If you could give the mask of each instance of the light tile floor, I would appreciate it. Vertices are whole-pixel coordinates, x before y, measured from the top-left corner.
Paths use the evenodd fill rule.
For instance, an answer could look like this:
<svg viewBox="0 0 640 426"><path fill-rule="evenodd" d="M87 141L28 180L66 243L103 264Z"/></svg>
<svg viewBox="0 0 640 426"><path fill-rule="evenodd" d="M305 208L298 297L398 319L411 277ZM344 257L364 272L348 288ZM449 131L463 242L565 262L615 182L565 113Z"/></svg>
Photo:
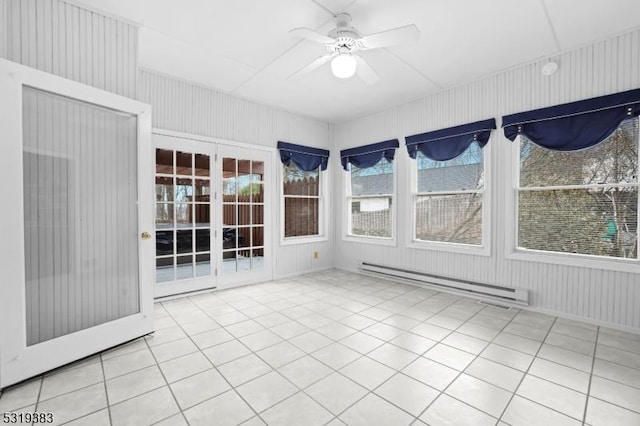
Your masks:
<svg viewBox="0 0 640 426"><path fill-rule="evenodd" d="M156 303L156 333L6 389L0 400L0 412L54 412L56 424L85 425L297 425L508 425L640 425L640 336L517 309L506 309L438 292L337 270Z"/></svg>

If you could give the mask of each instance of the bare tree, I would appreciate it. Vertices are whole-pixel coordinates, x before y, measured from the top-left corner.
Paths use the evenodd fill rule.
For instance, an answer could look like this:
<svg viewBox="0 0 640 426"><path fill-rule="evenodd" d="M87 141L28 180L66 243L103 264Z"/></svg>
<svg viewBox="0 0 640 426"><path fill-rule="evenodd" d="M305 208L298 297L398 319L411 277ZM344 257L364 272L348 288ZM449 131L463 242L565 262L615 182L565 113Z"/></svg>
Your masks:
<svg viewBox="0 0 640 426"><path fill-rule="evenodd" d="M557 152L538 147L527 141L522 143L520 187L532 187L598 185L598 188L521 191L519 197L519 241L521 246L535 249L623 257L635 256L637 249L637 220L638 190L634 187L626 187L620 184L637 183L638 155L638 131L637 120L628 120L605 141L589 149L570 152Z"/></svg>

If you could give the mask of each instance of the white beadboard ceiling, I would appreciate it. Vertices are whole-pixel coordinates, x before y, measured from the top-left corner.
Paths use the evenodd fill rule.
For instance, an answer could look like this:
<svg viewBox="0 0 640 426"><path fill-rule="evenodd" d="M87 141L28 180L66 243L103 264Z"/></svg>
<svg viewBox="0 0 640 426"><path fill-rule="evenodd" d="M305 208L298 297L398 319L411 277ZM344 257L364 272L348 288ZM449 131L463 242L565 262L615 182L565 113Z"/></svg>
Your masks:
<svg viewBox="0 0 640 426"><path fill-rule="evenodd" d="M640 27L640 0L261 0L79 0L74 2L140 24L139 58L141 67L170 75L265 104L310 116L328 122L340 122L397 105L540 58L554 59L559 52ZM325 52L322 45L299 39L288 34L289 29L305 26L326 34L334 25L333 16L341 12L352 14L353 26L363 34L370 34L414 23L420 30L421 38L418 44L363 52L364 57L382 78L376 85L367 86L356 76L345 81L333 77L328 63L299 81L287 80L288 76Z"/></svg>

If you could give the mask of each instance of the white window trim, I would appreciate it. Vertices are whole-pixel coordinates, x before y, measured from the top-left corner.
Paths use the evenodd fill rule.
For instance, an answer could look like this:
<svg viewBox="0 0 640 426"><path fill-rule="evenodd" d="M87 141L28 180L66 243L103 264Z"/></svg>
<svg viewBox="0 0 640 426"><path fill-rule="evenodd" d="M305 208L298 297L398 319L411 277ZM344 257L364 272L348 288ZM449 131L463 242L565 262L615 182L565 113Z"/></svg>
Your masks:
<svg viewBox="0 0 640 426"><path fill-rule="evenodd" d="M393 171L393 192L390 194L380 194L382 195L391 196L391 212L392 216L391 227L391 237L384 237L356 235L350 233L351 229L351 202L352 198L351 191L351 172L342 170L343 178L343 191L344 197L342 197L345 204L343 211L343 227L342 240L352 242L362 243L387 246L397 246L397 208L398 204L397 189L397 177L398 173L397 168L398 159L396 158L391 162Z"/></svg>
<svg viewBox="0 0 640 426"><path fill-rule="evenodd" d="M640 258L631 259L625 258L619 258L582 254L535 250L518 247L518 198L520 178L520 150L522 134L512 143L511 152L511 185L505 195L506 206L511 206L511 211L506 224L507 240L505 257L509 260L523 261L580 267L584 268L608 270L619 272L626 272L637 273L640 262ZM639 151L639 165L640 163L640 149ZM640 222L640 208L638 213ZM640 139L638 142L640 147Z"/></svg>
<svg viewBox="0 0 640 426"><path fill-rule="evenodd" d="M411 238L407 245L408 248L423 250L443 251L455 253L470 254L478 255L487 257L491 257L491 248L490 243L491 239L491 207L492 169L491 167L492 145L496 143L490 141L482 148L483 154L483 162L484 186L482 191L454 191L432 192L427 195L436 195L441 194L478 192L483 194L482 219L482 244L477 245L458 243L421 240L417 239L416 234L416 204L418 196L417 187L418 168L417 164L417 160L410 159L411 163L409 177L410 181L408 185L411 191L411 199L407 224L407 235Z"/></svg>
<svg viewBox="0 0 640 426"><path fill-rule="evenodd" d="M316 235L289 237L285 237L285 197L283 184L284 176L284 166L280 162L277 167L278 170L277 175L279 191L280 205L280 245L285 246L314 243L319 242L328 241L328 225L329 215L328 190L330 187L330 173L320 168L319 173L320 182L319 195L319 217L318 221L319 223L318 234Z"/></svg>

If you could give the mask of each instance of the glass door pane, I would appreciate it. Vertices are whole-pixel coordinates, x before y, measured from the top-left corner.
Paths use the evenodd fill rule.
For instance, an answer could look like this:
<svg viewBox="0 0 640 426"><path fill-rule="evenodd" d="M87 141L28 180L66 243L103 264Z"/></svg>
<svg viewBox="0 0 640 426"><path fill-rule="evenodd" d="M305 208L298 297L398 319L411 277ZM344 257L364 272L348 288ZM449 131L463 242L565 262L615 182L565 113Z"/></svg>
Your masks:
<svg viewBox="0 0 640 426"><path fill-rule="evenodd" d="M131 315L140 312L137 191L138 175L137 116L117 112L72 99L25 87L23 91L23 145L26 332L27 346L33 345ZM158 185L161 194L167 184L161 180Z"/></svg>
<svg viewBox="0 0 640 426"><path fill-rule="evenodd" d="M223 195L222 216L222 274L229 274L249 271L262 268L264 255L264 162L248 159L229 157L224 157L222 161Z"/></svg>
<svg viewBox="0 0 640 426"><path fill-rule="evenodd" d="M212 197L210 171L212 163L211 146L204 143L201 150L196 146L186 148L184 140L156 135L156 254L156 297L213 287L213 269L211 265L211 225L212 221L211 210Z"/></svg>

